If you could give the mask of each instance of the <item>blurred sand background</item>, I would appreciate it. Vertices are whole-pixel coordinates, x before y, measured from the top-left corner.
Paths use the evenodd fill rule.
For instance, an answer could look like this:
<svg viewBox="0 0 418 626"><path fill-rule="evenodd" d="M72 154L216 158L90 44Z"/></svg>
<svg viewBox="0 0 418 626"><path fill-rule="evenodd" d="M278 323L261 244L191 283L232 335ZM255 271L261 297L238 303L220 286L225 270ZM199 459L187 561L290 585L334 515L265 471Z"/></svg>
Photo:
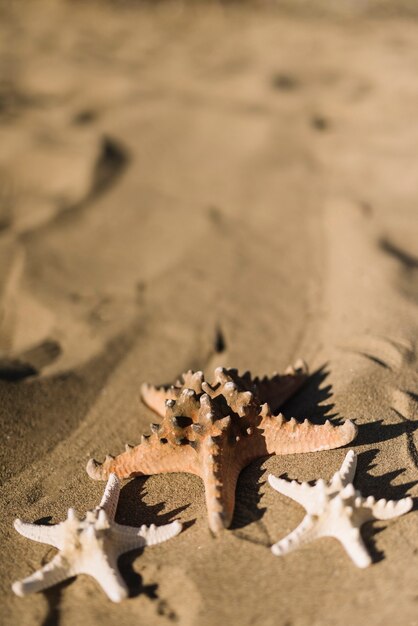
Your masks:
<svg viewBox="0 0 418 626"><path fill-rule="evenodd" d="M152 476L128 482L122 491L117 519L128 524L164 523L177 517L189 525L174 541L122 557L121 568L133 595L119 606L109 602L93 579L84 576L23 600L12 595L10 585L51 559L54 549L23 539L12 527L13 518L60 522L71 505L80 513L98 503L104 485L90 480L84 470L88 457L120 452L125 442L136 444L155 416L138 401L141 382L168 383L189 367L209 371L220 364L264 374L282 370L299 356L307 361L314 376L284 410L285 415L314 421L354 419L359 426L357 487L376 497L418 496L418 383L417 360L418 314L418 8L414 2L284 2L272 4L14 1L0 3L0 311L1 623L5 625L156 625L213 626L219 624L281 626L418 624L418 519L415 511L395 521L364 526L363 534L376 563L365 571L356 569L336 540L323 539L283 558L274 558L268 547L299 524L304 512L296 503L274 492L265 481L269 472L300 480L329 479L339 466L346 450L270 458L251 465L240 476L233 527L215 538L208 531L201 480L191 475Z"/></svg>

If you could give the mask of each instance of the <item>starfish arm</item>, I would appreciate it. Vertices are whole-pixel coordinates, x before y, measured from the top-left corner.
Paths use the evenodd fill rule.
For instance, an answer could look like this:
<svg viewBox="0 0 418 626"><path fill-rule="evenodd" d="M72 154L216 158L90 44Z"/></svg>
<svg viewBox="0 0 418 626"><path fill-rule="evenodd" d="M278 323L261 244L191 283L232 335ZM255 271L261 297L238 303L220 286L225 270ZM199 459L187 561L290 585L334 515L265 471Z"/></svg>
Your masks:
<svg viewBox="0 0 418 626"><path fill-rule="evenodd" d="M264 429L264 434L268 454L284 454L310 452L337 448L345 445L352 441L357 433L357 428L352 422L348 420L341 426L334 426L328 421L323 425L315 425L306 420L303 423L299 423L293 418L287 422L281 414L277 416L263 415L260 427Z"/></svg>
<svg viewBox="0 0 418 626"><path fill-rule="evenodd" d="M413 501L411 497L407 497L397 501L381 499L374 503L370 506L373 518L380 520L388 520L402 515L410 511L413 505Z"/></svg>
<svg viewBox="0 0 418 626"><path fill-rule="evenodd" d="M357 462L357 455L353 450L349 450L343 462L341 467L333 476L330 482L331 488L340 489L353 482L356 470Z"/></svg>
<svg viewBox="0 0 418 626"><path fill-rule="evenodd" d="M115 516L116 511L120 493L120 482L116 474L112 473L109 476L107 484L105 490L98 508L103 509L106 513L109 519L113 521Z"/></svg>
<svg viewBox="0 0 418 626"><path fill-rule="evenodd" d="M238 452L235 448L236 442L228 443L227 434L223 433L222 437L210 438L205 440L204 448L200 450L200 475L204 483L206 504L210 529L215 533L229 527L232 521L234 512L237 480L242 469L257 457L265 455L264 442L261 437L255 437L253 442L250 437L246 440L241 440L242 447Z"/></svg>
<svg viewBox="0 0 418 626"><path fill-rule="evenodd" d="M126 451L116 457L107 456L105 461L101 464L91 458L86 469L90 477L96 480L106 480L111 473L115 473L120 478L127 478L139 475L148 475L184 471L198 474L197 457L195 450L190 446L174 445L165 440L160 440L155 434L148 438L143 437L141 443L135 447L128 447Z"/></svg>
<svg viewBox="0 0 418 626"><path fill-rule="evenodd" d="M179 390L173 386L162 386L158 387L145 383L141 385L140 392L141 398L145 404L147 406L161 417L164 417L165 413L166 405L165 406L166 401L171 399L175 400L179 394Z"/></svg>
<svg viewBox="0 0 418 626"><path fill-rule="evenodd" d="M271 377L255 378L253 382L256 389L256 393L261 403L268 403L272 409L277 409L293 395L298 391L301 386L305 383L308 377L308 367L302 360L298 360L294 366L289 366L283 375L276 374Z"/></svg>
<svg viewBox="0 0 418 626"><path fill-rule="evenodd" d="M89 575L97 581L110 600L114 602L120 602L128 596L128 588L119 571L117 564L118 555L113 549L106 553L99 551L96 552L94 558L90 559L88 563L79 573L84 573Z"/></svg>
<svg viewBox="0 0 418 626"><path fill-rule="evenodd" d="M308 510L314 505L316 500L318 500L318 490L307 483L299 483L296 481L288 481L274 476L271 473L268 477L268 482L275 490L284 495L291 498Z"/></svg>
<svg viewBox="0 0 418 626"><path fill-rule="evenodd" d="M205 497L209 526L213 533L217 533L224 528L228 528L232 521L235 504L235 497L236 485L239 473L232 471L221 478L218 473L212 468L208 467L203 469L202 475L205 491Z"/></svg>
<svg viewBox="0 0 418 626"><path fill-rule="evenodd" d="M363 541L359 528L352 526L348 527L343 524L338 528L329 533L329 536L332 536L338 540L343 546L345 550L357 567L362 568L368 567L373 562Z"/></svg>
<svg viewBox="0 0 418 626"><path fill-rule="evenodd" d="M16 595L22 597L28 594L44 590L68 578L72 577L74 573L69 566L66 560L58 553L54 558L41 569L24 579L13 583L12 589Z"/></svg>
<svg viewBox="0 0 418 626"><path fill-rule="evenodd" d="M50 545L60 549L62 546L62 529L60 528L61 524L51 526L47 525L41 525L23 522L23 521L17 518L14 522L15 529L23 536L34 541Z"/></svg>
<svg viewBox="0 0 418 626"><path fill-rule="evenodd" d="M139 528L132 527L116 524L112 525L112 537L114 538L118 554L122 554L126 552L146 546L155 545L166 541L180 533L182 529L182 524L177 520L171 523L157 527L153 524L148 527L144 525Z"/></svg>
<svg viewBox="0 0 418 626"><path fill-rule="evenodd" d="M283 555L293 551L305 544L316 539L320 536L318 529L314 521L314 518L310 515L306 515L298 526L289 534L271 547L272 552L277 556Z"/></svg>

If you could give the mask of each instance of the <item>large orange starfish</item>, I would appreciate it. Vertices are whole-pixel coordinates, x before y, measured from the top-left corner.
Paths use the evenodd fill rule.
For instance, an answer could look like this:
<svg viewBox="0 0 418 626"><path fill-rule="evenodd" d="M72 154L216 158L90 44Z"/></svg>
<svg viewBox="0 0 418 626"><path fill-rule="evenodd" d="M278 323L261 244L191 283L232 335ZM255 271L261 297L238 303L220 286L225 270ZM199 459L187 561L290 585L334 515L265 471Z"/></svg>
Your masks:
<svg viewBox="0 0 418 626"><path fill-rule="evenodd" d="M300 360L282 376L275 375L271 378L253 379L248 372L241 377L235 369L216 368L214 382L210 384L204 380L203 373L190 371L182 375L182 380L169 387L141 386L142 401L163 418L161 424L151 424L152 436L142 436L140 444L134 447L126 445L126 451L115 458L108 455L102 465L92 458L87 464L87 472L93 479L106 480L112 471L120 478L171 472L189 472L200 476L204 482L209 524L214 533L231 524L234 509L236 484L241 470L253 460L269 455L310 452L339 447L352 441L358 429L350 420L339 426L334 426L328 421L323 425L314 425L307 420L300 424L293 418L287 421L282 414L273 415L269 406L276 407L284 403L301 385L307 378L307 368Z"/></svg>

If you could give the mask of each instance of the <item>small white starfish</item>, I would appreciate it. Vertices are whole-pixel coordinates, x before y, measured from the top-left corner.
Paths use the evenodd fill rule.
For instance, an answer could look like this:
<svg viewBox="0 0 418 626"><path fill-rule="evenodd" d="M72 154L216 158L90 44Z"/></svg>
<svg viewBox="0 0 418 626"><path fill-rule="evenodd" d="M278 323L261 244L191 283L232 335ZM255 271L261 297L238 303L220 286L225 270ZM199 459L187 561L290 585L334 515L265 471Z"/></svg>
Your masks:
<svg viewBox="0 0 418 626"><path fill-rule="evenodd" d="M183 527L178 520L157 528L153 523L149 528L144 525L139 528L121 525L114 521L120 490L120 482L115 474L110 474L105 491L99 506L87 512L85 518L80 520L72 507L68 511L67 520L56 525L50 526L25 523L17 518L14 523L15 529L27 538L56 547L60 552L42 568L21 581L16 581L12 586L13 591L19 596L43 590L78 574L87 574L95 578L112 601L119 602L128 596L128 589L118 570L117 561L121 554L138 548L163 542L178 534Z"/></svg>
<svg viewBox="0 0 418 626"><path fill-rule="evenodd" d="M348 554L357 566L363 568L371 564L372 560L361 538L360 528L365 522L373 520L387 520L401 515L409 511L413 505L413 498L407 497L397 501L381 499L377 501L371 496L364 498L354 487L352 483L356 471L357 457L354 451L350 450L347 454L341 467L334 475L327 485L324 480L319 480L312 486L307 483L291 482L269 475L268 479L271 486L279 492L295 500L306 509L307 514L297 528L284 538L272 546L272 552L276 555L283 555L319 537L330 536L339 540Z"/></svg>

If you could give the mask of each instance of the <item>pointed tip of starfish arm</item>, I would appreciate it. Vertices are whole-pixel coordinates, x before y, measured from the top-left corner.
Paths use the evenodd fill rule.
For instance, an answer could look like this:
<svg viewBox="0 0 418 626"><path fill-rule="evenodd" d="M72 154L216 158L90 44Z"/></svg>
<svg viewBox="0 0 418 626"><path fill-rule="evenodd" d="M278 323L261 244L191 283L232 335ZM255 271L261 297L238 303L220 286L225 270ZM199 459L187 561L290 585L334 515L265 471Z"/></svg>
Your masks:
<svg viewBox="0 0 418 626"><path fill-rule="evenodd" d="M28 538L32 538L34 527L36 530L36 526L27 522L22 521L20 518L16 518L13 523L13 525L16 531L23 536Z"/></svg>
<svg viewBox="0 0 418 626"><path fill-rule="evenodd" d="M338 473L342 479L348 479L350 478L349 482L353 482L351 480L354 476L356 470L357 462L357 455L354 450L350 449L347 453L342 464L340 470L339 468ZM355 424L348 420L350 424L352 424L356 428Z"/></svg>
<svg viewBox="0 0 418 626"><path fill-rule="evenodd" d="M342 425L336 426L331 426L329 422L320 428L327 427L330 431L325 444L319 449L333 449L344 446L352 442L357 435L358 429L355 423L350 420L346 420Z"/></svg>
<svg viewBox="0 0 418 626"><path fill-rule="evenodd" d="M114 589L106 591L106 594L111 601L115 603L119 603L121 602L128 597L128 590L121 587L119 587Z"/></svg>
<svg viewBox="0 0 418 626"><path fill-rule="evenodd" d="M175 520L172 522L173 528L177 529L175 534L179 534L181 531L183 527L183 525L179 520Z"/></svg>
<svg viewBox="0 0 418 626"><path fill-rule="evenodd" d="M364 557L363 560L357 560L355 563L359 568L363 569L370 566L372 563L373 562L371 557Z"/></svg>
<svg viewBox="0 0 418 626"><path fill-rule="evenodd" d="M86 466L86 470L91 479L98 480L106 480L110 474L106 470L101 463L92 458L88 462Z"/></svg>
<svg viewBox="0 0 418 626"><path fill-rule="evenodd" d="M183 525L179 520L175 520L168 525L167 524L162 533L163 540L171 538L178 535L182 530L183 529Z"/></svg>
<svg viewBox="0 0 418 626"><path fill-rule="evenodd" d="M359 568L363 569L371 565L373 561L367 549L362 540L359 528L354 528L334 536L341 543L347 554L355 565Z"/></svg>
<svg viewBox="0 0 418 626"><path fill-rule="evenodd" d="M277 543L271 546L271 550L274 555L277 556L281 556L285 554L286 552L286 551L280 544L280 542L277 542Z"/></svg>
<svg viewBox="0 0 418 626"><path fill-rule="evenodd" d="M155 545L166 541L174 537L180 533L183 527L182 523L178 519L168 524L158 527L153 524L148 527L143 527L141 530L141 534L145 540L146 545Z"/></svg>
<svg viewBox="0 0 418 626"><path fill-rule="evenodd" d="M22 581L15 581L12 585L12 591L19 597L24 597L28 593L25 589L24 585Z"/></svg>
<svg viewBox="0 0 418 626"><path fill-rule="evenodd" d="M175 520L170 524L171 528L168 534L170 535L166 538L170 538L176 536L181 532L183 528L183 524L178 520Z"/></svg>
<svg viewBox="0 0 418 626"><path fill-rule="evenodd" d="M48 526L38 525L27 522L22 521L20 518L16 518L13 524L16 531L23 536L37 541L41 541L40 537L43 530L53 528L52 526Z"/></svg>
<svg viewBox="0 0 418 626"><path fill-rule="evenodd" d="M216 511L208 515L209 526L211 531L215 534L221 533L224 529L229 527L231 520L226 518L225 513Z"/></svg>
<svg viewBox="0 0 418 626"><path fill-rule="evenodd" d="M103 497L111 497L112 495L116 493L118 494L120 490L121 486L121 482L120 480L115 472L111 472L108 476L107 484L106 485L104 495Z"/></svg>
<svg viewBox="0 0 418 626"><path fill-rule="evenodd" d="M158 393L158 388L154 386L147 383L142 383L140 386L140 396L143 402L148 406L153 404L153 401Z"/></svg>
<svg viewBox="0 0 418 626"><path fill-rule="evenodd" d="M268 481L271 486L276 489L275 485L280 479L273 475L274 474L269 474L268 477Z"/></svg>
<svg viewBox="0 0 418 626"><path fill-rule="evenodd" d="M339 470L337 470L331 479L330 485L337 489L342 488L353 482L356 470L357 464L357 455L354 450L350 449L347 453Z"/></svg>
<svg viewBox="0 0 418 626"><path fill-rule="evenodd" d="M413 500L410 496L397 501L391 500L387 501L383 499L376 502L372 505L372 510L373 514L376 519L385 520L400 516L405 514L411 510L413 506Z"/></svg>
<svg viewBox="0 0 418 626"><path fill-rule="evenodd" d="M43 580L42 574L38 571L33 574L25 579L16 581L11 585L12 590L17 596L22 598L33 593L38 591L42 591L46 587L39 585Z"/></svg>
<svg viewBox="0 0 418 626"><path fill-rule="evenodd" d="M397 514L401 515L406 513L410 511L413 507L413 501L412 497L406 497L399 501L398 504L397 510Z"/></svg>
<svg viewBox="0 0 418 626"><path fill-rule="evenodd" d="M272 474L269 474L268 479L270 486L280 493L285 493L286 496L290 484L287 480L281 479L277 477Z"/></svg>
<svg viewBox="0 0 418 626"><path fill-rule="evenodd" d="M174 521L168 524L159 527L155 527L155 536L158 543L165 541L171 538L177 536L181 532L183 527L182 523L178 520L174 520Z"/></svg>
<svg viewBox="0 0 418 626"><path fill-rule="evenodd" d="M147 383L143 382L140 386L140 390L139 388L141 398L143 398L144 394L146 395L147 391L153 387Z"/></svg>
<svg viewBox="0 0 418 626"><path fill-rule="evenodd" d="M327 442L323 449L332 449L346 445L352 442L357 435L358 429L355 423L350 420L346 420L342 425L334 425L328 421L322 426L317 427L323 429L324 434L328 428L329 433L327 438ZM343 468L347 459L347 455L343 463Z"/></svg>
<svg viewBox="0 0 418 626"><path fill-rule="evenodd" d="M108 477L108 482L106 486L106 490L108 488L115 488L118 486L120 486L120 481L116 473L115 472L111 472Z"/></svg>
<svg viewBox="0 0 418 626"><path fill-rule="evenodd" d="M165 416L166 402L168 400L175 400L178 394L178 390L173 385L169 388L164 386L158 387L144 382L140 387L140 396L145 405L147 406L156 413L161 416Z"/></svg>
<svg viewBox="0 0 418 626"><path fill-rule="evenodd" d="M296 532L294 531L270 547L272 552L276 556L282 556L299 548L304 542L303 537L298 536L298 529L296 529Z"/></svg>

